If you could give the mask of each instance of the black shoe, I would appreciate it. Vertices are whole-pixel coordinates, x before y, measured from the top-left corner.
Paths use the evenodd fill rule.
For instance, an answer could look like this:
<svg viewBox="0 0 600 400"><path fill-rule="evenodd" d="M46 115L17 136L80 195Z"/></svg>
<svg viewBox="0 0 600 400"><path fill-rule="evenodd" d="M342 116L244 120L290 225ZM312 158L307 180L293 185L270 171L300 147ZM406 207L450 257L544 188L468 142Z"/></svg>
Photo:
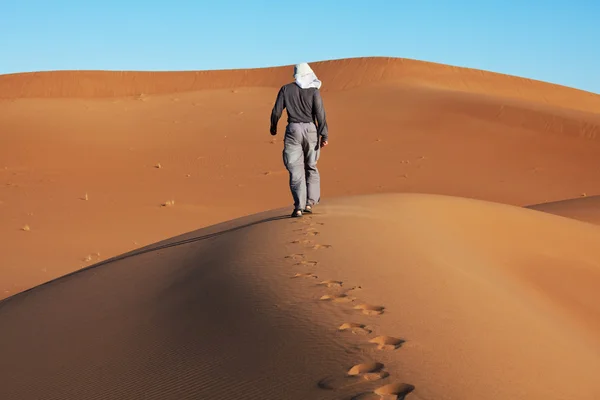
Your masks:
<svg viewBox="0 0 600 400"><path fill-rule="evenodd" d="M297 218L302 217L302 210L298 209L294 210L291 216L293 218Z"/></svg>
<svg viewBox="0 0 600 400"><path fill-rule="evenodd" d="M304 212L309 214L313 212L312 207L311 205L307 205L305 208Z"/></svg>

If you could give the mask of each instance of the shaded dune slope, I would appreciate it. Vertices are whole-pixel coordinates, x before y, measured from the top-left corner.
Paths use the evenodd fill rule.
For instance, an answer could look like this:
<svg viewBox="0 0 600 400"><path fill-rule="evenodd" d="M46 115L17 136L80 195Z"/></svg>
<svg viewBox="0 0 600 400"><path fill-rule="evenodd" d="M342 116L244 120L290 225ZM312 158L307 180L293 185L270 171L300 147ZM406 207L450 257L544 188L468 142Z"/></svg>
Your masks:
<svg viewBox="0 0 600 400"><path fill-rule="evenodd" d="M565 217L596 224L600 224L600 196L591 196L582 198L563 200L559 201L528 206L528 208Z"/></svg>
<svg viewBox="0 0 600 400"><path fill-rule="evenodd" d="M162 399L202 398L371 399L378 393L408 394L407 399L598 399L600 389L596 373L600 367L600 307L594 297L600 288L600 227L517 207L466 199L428 195L379 195L342 198L322 206L318 214L301 220L277 219L287 210L275 210L186 234L16 295L0 303L0 371L0 398L12 399L121 398L125 396Z"/></svg>

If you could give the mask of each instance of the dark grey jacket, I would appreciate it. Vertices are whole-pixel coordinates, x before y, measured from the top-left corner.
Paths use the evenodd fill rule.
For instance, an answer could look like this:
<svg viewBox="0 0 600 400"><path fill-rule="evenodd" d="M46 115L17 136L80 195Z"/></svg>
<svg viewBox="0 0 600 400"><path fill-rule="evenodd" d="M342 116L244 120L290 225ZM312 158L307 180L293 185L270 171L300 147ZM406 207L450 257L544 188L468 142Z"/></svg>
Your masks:
<svg viewBox="0 0 600 400"><path fill-rule="evenodd" d="M315 88L302 89L295 82L282 86L277 96L276 101L271 114L271 133L276 133L278 121L281 117L284 108L287 109L288 119L288 123L309 123L313 122L317 127L318 133L324 141L328 140L328 131L325 112L322 99L319 90Z"/></svg>

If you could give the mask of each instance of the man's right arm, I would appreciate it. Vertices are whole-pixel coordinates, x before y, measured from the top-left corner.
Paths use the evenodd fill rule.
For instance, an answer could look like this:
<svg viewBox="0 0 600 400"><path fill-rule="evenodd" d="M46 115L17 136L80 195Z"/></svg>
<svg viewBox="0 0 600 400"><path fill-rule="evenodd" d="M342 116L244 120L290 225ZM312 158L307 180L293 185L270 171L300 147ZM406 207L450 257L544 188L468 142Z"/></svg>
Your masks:
<svg viewBox="0 0 600 400"><path fill-rule="evenodd" d="M314 95L313 110L313 114L316 119L317 123L318 134L324 142L328 141L328 128L326 118L326 114L324 108L323 102L319 90L316 90Z"/></svg>
<svg viewBox="0 0 600 400"><path fill-rule="evenodd" d="M283 110L285 106L283 88L282 86L277 96L276 101L272 110L271 117L270 132L272 135L276 135L278 122L281 117Z"/></svg>

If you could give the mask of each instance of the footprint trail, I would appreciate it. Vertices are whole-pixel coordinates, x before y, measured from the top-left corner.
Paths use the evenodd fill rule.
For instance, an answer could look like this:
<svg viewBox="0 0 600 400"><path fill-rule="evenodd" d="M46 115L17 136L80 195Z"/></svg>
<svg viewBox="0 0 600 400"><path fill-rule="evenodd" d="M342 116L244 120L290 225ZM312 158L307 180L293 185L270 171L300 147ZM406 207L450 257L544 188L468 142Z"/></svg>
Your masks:
<svg viewBox="0 0 600 400"><path fill-rule="evenodd" d="M333 391L345 389L386 379L390 376L389 372L385 371L383 363L373 361L357 364L348 369L345 376L323 378L316 384L319 388ZM393 399L403 399L414 390L414 386L403 382L394 382L379 387L373 390L367 386L363 388L368 390L354 396L351 400L363 400L376 399L380 400ZM378 351L391 351L399 349L405 341L397 337L381 335L368 340L368 344L375 345ZM348 292L363 288L357 285L350 288L340 293L325 294L319 297L319 301L335 303L350 303L356 301L355 297L348 295ZM372 328L364 324L353 322L345 322L337 327L337 331L351 333L355 335L367 336L374 332ZM295 221L296 224L304 224L303 228L293 230L300 235L307 236L316 236L321 233L313 226L325 224L318 222L312 222L312 218L306 217L301 221ZM385 307L380 305L374 305L366 303L360 303L351 308L369 316L378 316L384 313ZM301 253L286 255L285 258L296 261L295 266L302 266L317 267L318 261L306 260L306 256ZM295 239L290 243L308 246L313 250L330 249L332 245L315 243L309 239ZM318 281L317 286L328 288L341 288L344 283L340 280L329 280ZM297 273L290 278L297 279L318 279L317 275L310 272Z"/></svg>

